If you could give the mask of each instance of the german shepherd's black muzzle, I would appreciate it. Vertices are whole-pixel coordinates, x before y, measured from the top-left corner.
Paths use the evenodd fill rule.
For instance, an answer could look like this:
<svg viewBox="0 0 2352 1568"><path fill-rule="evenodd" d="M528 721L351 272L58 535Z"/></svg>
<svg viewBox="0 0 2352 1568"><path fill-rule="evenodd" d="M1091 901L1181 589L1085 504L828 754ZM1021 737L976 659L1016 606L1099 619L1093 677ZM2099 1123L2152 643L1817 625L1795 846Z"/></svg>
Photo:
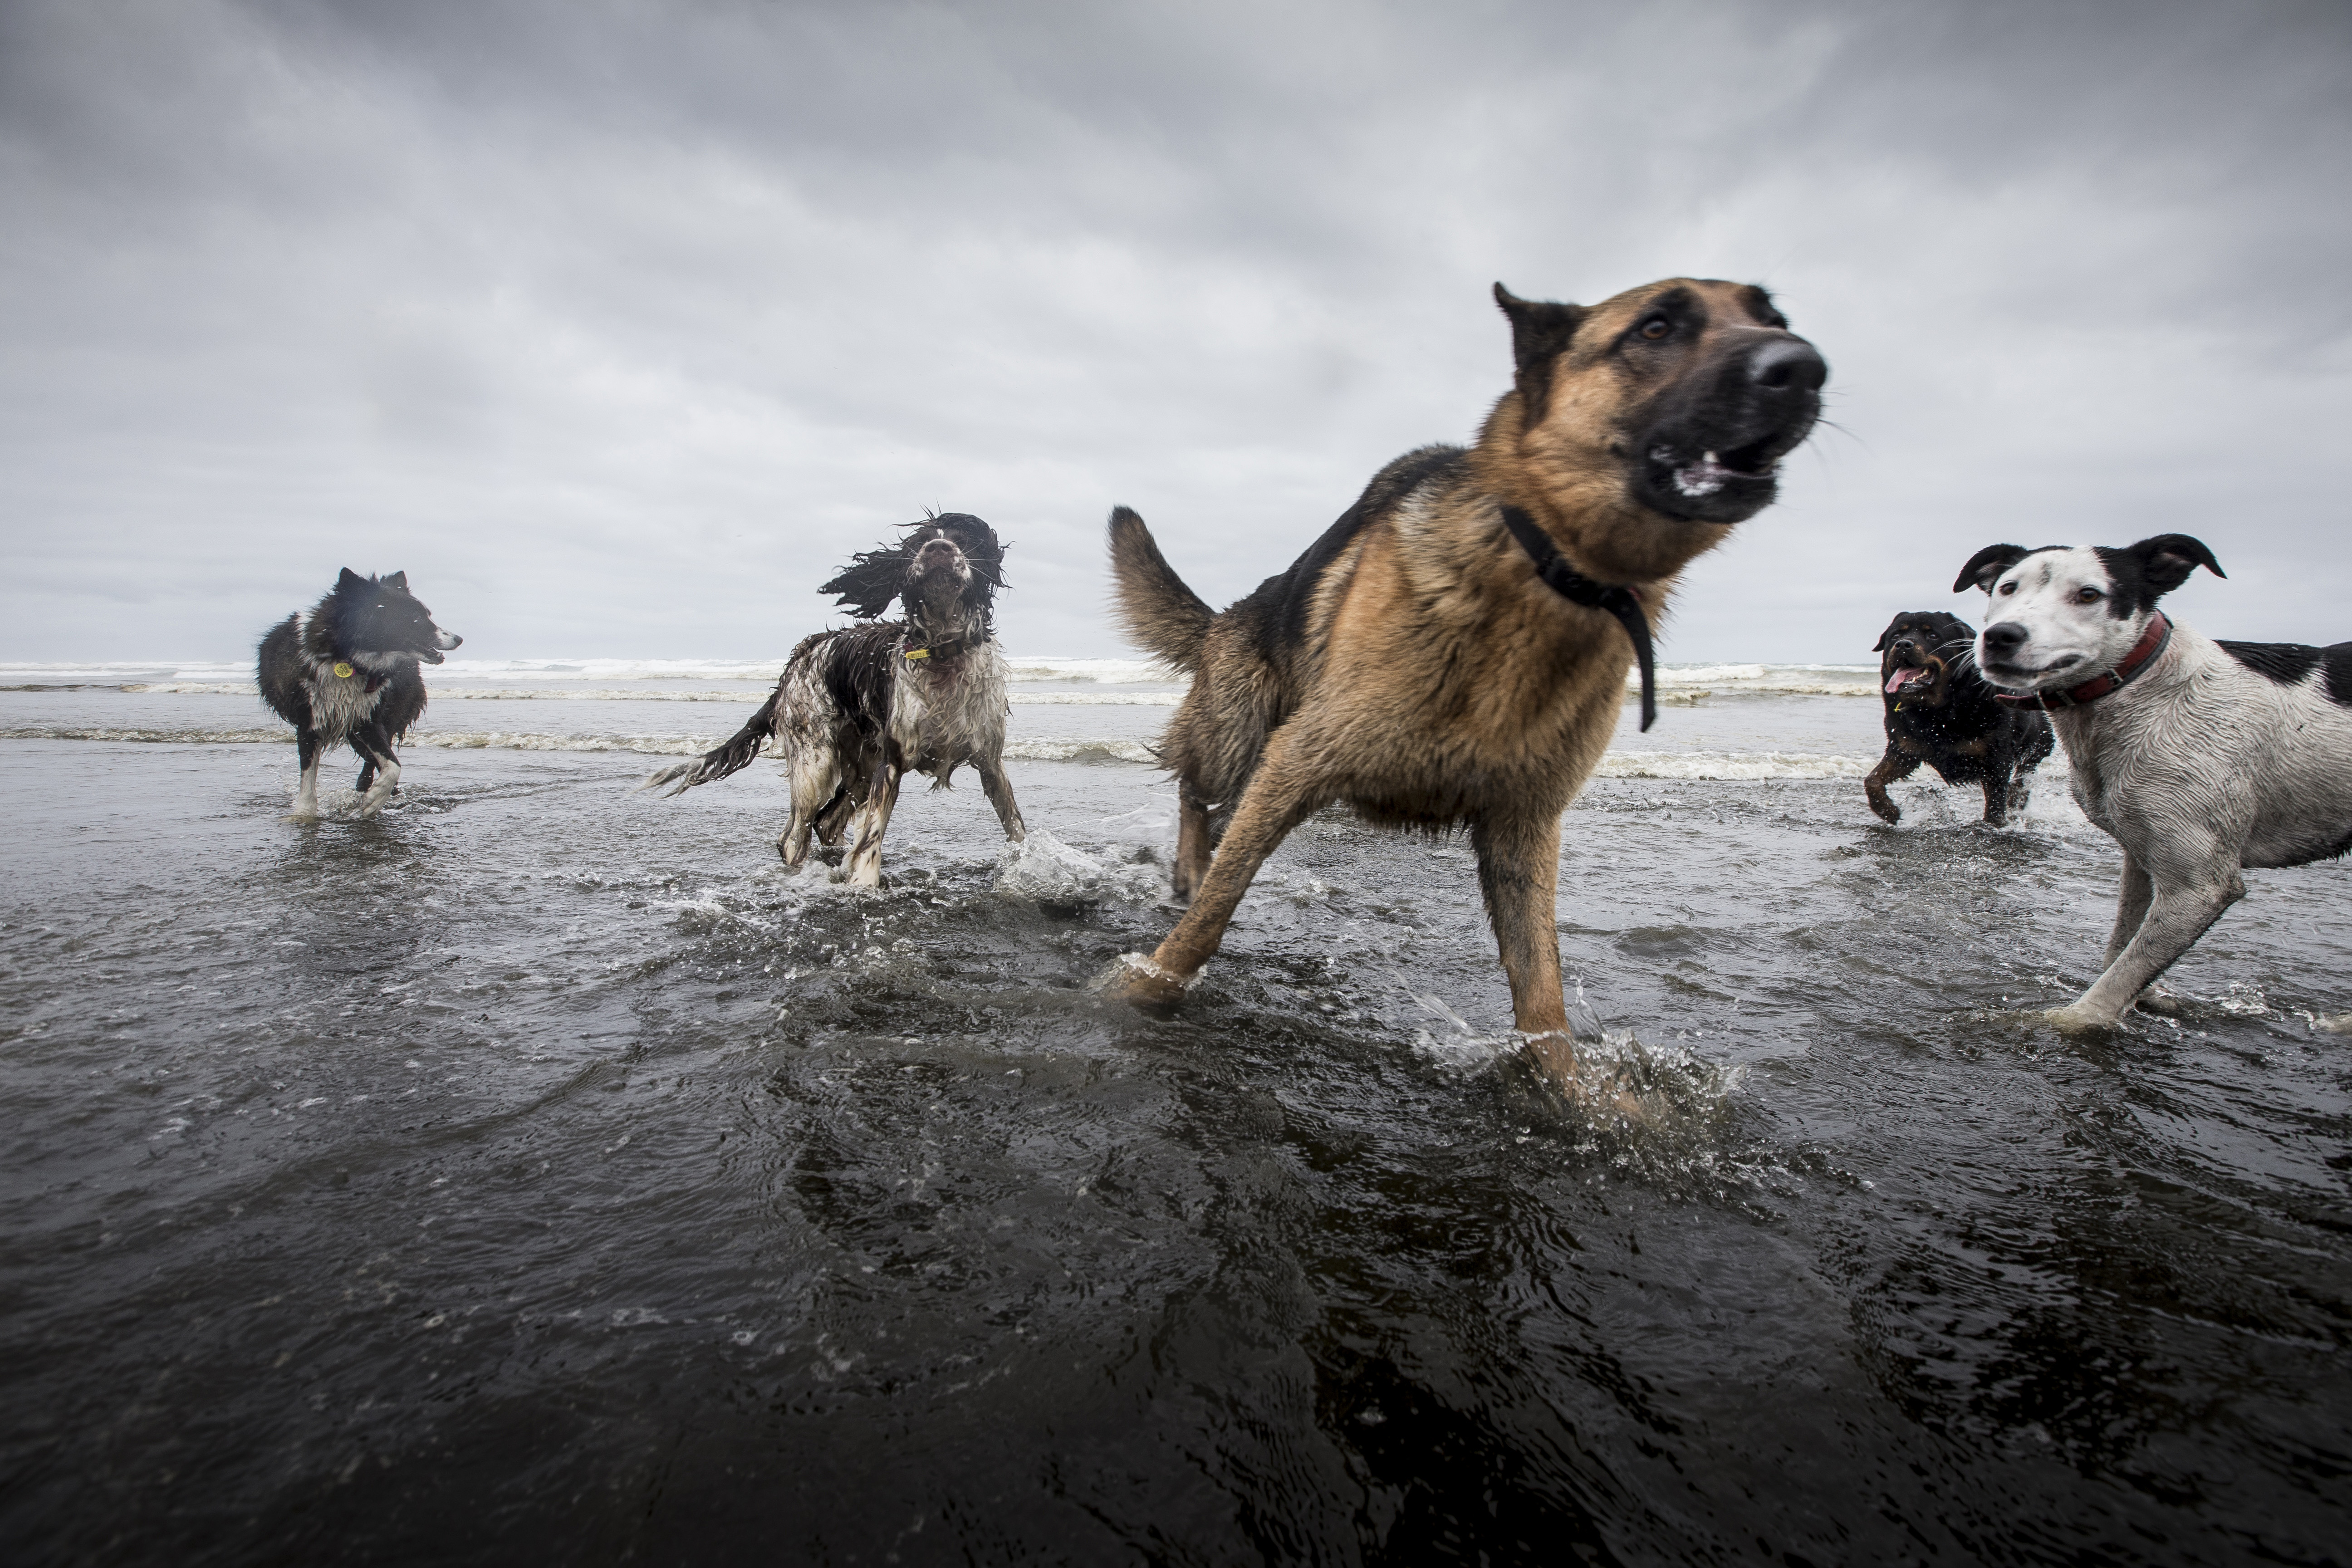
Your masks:
<svg viewBox="0 0 2352 1568"><path fill-rule="evenodd" d="M1782 329L1747 327L1727 332L1715 366L1681 379L1645 411L1650 416L1635 444L1642 459L1636 484L1642 505L1684 521L1727 525L1747 520L1776 499L1778 462L1807 437L1818 417L1829 367L1811 342Z"/></svg>

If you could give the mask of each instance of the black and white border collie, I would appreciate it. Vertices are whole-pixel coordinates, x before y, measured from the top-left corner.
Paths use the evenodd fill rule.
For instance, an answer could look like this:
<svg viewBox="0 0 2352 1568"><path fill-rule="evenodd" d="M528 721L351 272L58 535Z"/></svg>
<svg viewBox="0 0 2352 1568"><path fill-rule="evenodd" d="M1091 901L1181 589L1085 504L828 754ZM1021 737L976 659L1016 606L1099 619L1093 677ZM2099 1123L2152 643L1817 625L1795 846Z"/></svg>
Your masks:
<svg viewBox="0 0 2352 1568"><path fill-rule="evenodd" d="M776 845L787 868L803 864L812 833L830 847L855 823L845 878L854 886L879 886L880 849L904 774L927 773L942 788L959 765L973 765L1010 840L1023 841L1026 831L1002 760L1008 703L1006 665L992 627L993 595L1003 586L1003 546L989 525L974 515L948 513L911 525L900 543L855 556L851 565L819 590L868 623L812 635L795 647L773 694L733 738L697 760L659 770L639 787L677 793L739 772L772 739L791 782L792 815ZM895 598L903 606L904 621L878 620Z"/></svg>
<svg viewBox="0 0 2352 1568"><path fill-rule="evenodd" d="M2071 762L2074 796L2091 821L2117 839L2125 857L2117 914L2099 977L2077 1001L2050 1015L2062 1029L2107 1028L2245 892L2241 868L2290 867L2344 855L2352 846L2352 642L2329 647L2217 641L2168 620L2156 604L2200 567L2224 575L2208 547L2186 534L2162 534L2123 548L1990 546L1963 566L1954 590L1985 589L1991 604L1976 647L1979 668L2013 703L2046 710Z"/></svg>
<svg viewBox="0 0 2352 1568"><path fill-rule="evenodd" d="M355 786L362 795L361 816L373 816L395 789L401 772L394 745L424 712L427 701L419 662L439 664L463 639L436 626L428 609L409 593L404 572L363 578L345 567L333 589L311 609L290 616L264 635L258 648L257 679L261 694L274 710L297 729L301 772L299 798L289 819L310 822L318 817L317 776L321 751L347 742L363 763Z"/></svg>

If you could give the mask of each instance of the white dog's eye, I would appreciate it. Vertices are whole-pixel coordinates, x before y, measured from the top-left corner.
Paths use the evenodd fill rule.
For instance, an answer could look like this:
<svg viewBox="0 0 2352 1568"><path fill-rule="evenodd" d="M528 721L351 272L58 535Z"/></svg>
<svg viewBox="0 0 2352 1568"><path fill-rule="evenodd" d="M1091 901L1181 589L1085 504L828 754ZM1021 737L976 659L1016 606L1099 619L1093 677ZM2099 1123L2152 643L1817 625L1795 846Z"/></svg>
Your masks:
<svg viewBox="0 0 2352 1568"><path fill-rule="evenodd" d="M2018 584L2012 581L2002 584L1997 591L2003 595L2014 595Z"/></svg>
<svg viewBox="0 0 2352 1568"><path fill-rule="evenodd" d="M2078 589L2074 596L2076 602L2084 605L2095 604L2105 596L2101 590L2094 586L2085 585Z"/></svg>

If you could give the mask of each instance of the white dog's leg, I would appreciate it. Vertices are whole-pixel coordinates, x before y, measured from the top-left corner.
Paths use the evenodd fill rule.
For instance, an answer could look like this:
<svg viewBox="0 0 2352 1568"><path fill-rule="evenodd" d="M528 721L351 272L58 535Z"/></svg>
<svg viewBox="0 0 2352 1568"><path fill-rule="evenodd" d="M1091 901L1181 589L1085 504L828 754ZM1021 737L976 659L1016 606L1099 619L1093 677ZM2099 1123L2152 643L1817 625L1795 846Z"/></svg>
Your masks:
<svg viewBox="0 0 2352 1568"><path fill-rule="evenodd" d="M2231 866L2225 879L2188 886L2156 888L2145 916L2118 957L2079 1000L2051 1014L2052 1022L2063 1030L2112 1027L2146 988L2198 940L2229 907L2245 895L2242 876Z"/></svg>
<svg viewBox="0 0 2352 1568"><path fill-rule="evenodd" d="M899 788L899 774L896 769L885 767L880 786L859 813L853 830L852 846L845 861L845 879L852 887L878 888L881 847Z"/></svg>
<svg viewBox="0 0 2352 1568"><path fill-rule="evenodd" d="M2112 968L2141 928L2153 898L2153 884L2145 865L2126 848L2122 871L2116 920L2103 955L2102 971Z"/></svg>

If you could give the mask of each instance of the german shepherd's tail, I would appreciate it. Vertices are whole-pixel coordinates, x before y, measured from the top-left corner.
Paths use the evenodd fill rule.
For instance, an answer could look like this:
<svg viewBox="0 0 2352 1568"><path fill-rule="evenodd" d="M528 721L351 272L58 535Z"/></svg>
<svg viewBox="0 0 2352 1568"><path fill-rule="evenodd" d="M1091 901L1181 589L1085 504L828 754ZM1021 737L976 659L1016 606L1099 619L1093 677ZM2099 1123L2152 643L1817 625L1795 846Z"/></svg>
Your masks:
<svg viewBox="0 0 2352 1568"><path fill-rule="evenodd" d="M664 768L648 776L637 788L640 792L669 784L664 795L674 796L692 786L722 779L742 769L754 760L772 734L782 685L782 681L749 721L723 744L695 760Z"/></svg>
<svg viewBox="0 0 2352 1568"><path fill-rule="evenodd" d="M1117 616L1131 639L1176 668L1197 673L1213 611L1181 580L1165 560L1140 516L1129 509L1120 506L1112 511L1108 525Z"/></svg>

